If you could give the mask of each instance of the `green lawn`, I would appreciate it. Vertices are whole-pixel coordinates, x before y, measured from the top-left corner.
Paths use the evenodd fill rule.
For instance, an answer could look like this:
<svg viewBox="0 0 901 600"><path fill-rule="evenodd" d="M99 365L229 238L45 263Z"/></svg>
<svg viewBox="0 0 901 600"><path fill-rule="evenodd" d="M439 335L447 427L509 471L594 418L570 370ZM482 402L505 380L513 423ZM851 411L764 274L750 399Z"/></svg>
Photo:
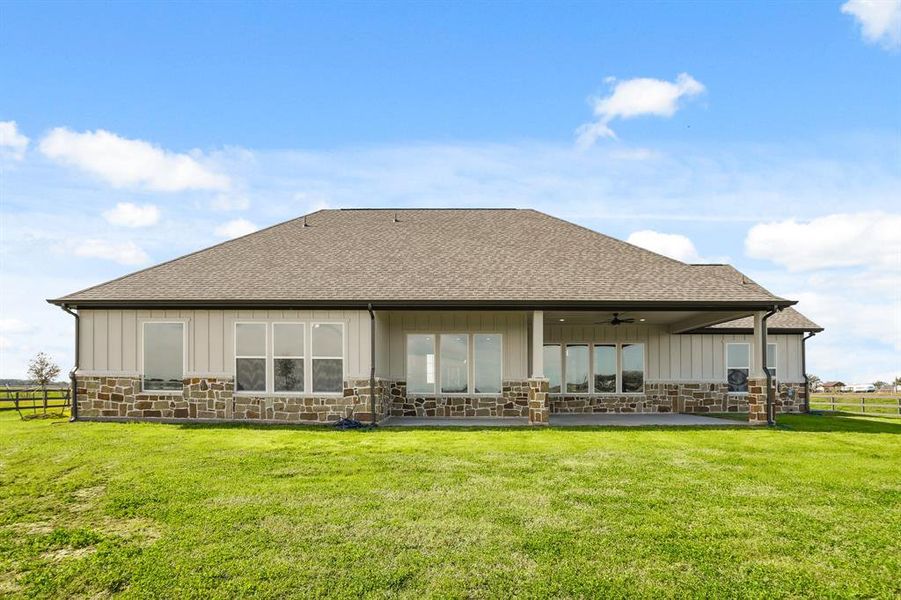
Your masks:
<svg viewBox="0 0 901 600"><path fill-rule="evenodd" d="M323 429L20 421L14 412L0 414L0 595L96 596L114 592L143 597L318 596L493 597L526 596L584 597L659 596L757 597L784 596L899 597L901 589L901 421L823 415L780 417L780 429L548 429L331 431Z"/></svg>

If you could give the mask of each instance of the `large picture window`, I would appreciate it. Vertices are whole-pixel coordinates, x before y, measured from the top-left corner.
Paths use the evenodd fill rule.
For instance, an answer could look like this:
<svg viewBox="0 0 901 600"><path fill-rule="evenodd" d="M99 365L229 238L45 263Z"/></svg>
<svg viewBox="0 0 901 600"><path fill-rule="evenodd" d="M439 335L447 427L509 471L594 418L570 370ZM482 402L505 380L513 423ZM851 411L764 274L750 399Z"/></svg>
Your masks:
<svg viewBox="0 0 901 600"><path fill-rule="evenodd" d="M594 393L615 393L617 390L617 369L616 346L613 344L599 344L594 346Z"/></svg>
<svg viewBox="0 0 901 600"><path fill-rule="evenodd" d="M343 325L339 323L313 323L312 328L312 392L338 393L343 391Z"/></svg>
<svg viewBox="0 0 901 600"><path fill-rule="evenodd" d="M589 393L589 344L567 344L565 352L565 371L566 393Z"/></svg>
<svg viewBox="0 0 901 600"><path fill-rule="evenodd" d="M549 381L549 393L557 393L561 392L562 372L561 347L560 344L545 344L543 348L543 353L544 375Z"/></svg>
<svg viewBox="0 0 901 600"><path fill-rule="evenodd" d="M469 336L465 334L441 334L440 339L440 385L442 393L468 393L468 342Z"/></svg>
<svg viewBox="0 0 901 600"><path fill-rule="evenodd" d="M497 334L477 334L473 336L474 356L474 392L478 394L499 394L502 390L502 351L501 336Z"/></svg>
<svg viewBox="0 0 901 600"><path fill-rule="evenodd" d="M304 325L299 323L273 323L272 327L273 347L273 364L274 392L304 392L305 368L304 360L305 350L305 334Z"/></svg>
<svg viewBox="0 0 901 600"><path fill-rule="evenodd" d="M266 380L266 353L267 323L235 323L235 391L250 391L263 392L267 391Z"/></svg>
<svg viewBox="0 0 901 600"><path fill-rule="evenodd" d="M143 326L143 359L142 390L149 392L182 390L184 374L184 344L185 338L183 322L145 322Z"/></svg>
<svg viewBox="0 0 901 600"><path fill-rule="evenodd" d="M622 393L638 393L643 392L644 374L645 359L644 350L644 344L622 344L621 349Z"/></svg>
<svg viewBox="0 0 901 600"><path fill-rule="evenodd" d="M407 339L406 380L408 393L417 394L434 394L436 381L435 362L435 336L430 334L408 334Z"/></svg>
<svg viewBox="0 0 901 600"><path fill-rule="evenodd" d="M726 360L728 391L734 393L744 393L748 392L748 381L750 370L750 346L746 343L731 343L726 345Z"/></svg>

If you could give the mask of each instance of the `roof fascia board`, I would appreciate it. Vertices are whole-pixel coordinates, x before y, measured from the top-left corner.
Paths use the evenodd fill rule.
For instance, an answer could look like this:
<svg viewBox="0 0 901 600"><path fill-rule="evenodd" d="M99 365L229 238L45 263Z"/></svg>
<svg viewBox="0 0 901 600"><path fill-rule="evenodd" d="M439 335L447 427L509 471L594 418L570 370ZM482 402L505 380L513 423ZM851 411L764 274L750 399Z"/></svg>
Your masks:
<svg viewBox="0 0 901 600"><path fill-rule="evenodd" d="M413 300L407 301L387 300L383 301L339 300L328 301L316 300L169 300L150 299L140 300L98 300L67 298L47 299L50 304L89 308L194 308L207 309L230 308L302 308L365 309L370 304L379 309L401 309L418 310L433 309L488 310L530 309L539 310L606 310L614 308L623 310L636 309L652 311L685 310L719 310L752 311L795 305L797 301L782 299L738 302L734 301L571 301L489 300L458 301L446 300Z"/></svg>

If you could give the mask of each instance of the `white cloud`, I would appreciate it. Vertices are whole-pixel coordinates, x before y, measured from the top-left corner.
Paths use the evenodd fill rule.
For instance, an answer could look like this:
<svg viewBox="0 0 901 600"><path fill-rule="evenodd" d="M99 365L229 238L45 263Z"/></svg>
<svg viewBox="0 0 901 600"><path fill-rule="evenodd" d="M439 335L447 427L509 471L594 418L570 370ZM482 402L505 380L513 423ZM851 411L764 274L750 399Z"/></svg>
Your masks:
<svg viewBox="0 0 901 600"><path fill-rule="evenodd" d="M204 190L224 190L230 186L229 178L201 164L199 154L194 156L170 152L143 140L128 139L104 130L77 132L64 128L55 128L40 141L40 150L47 157L75 167L99 177L115 187L138 187L150 190L172 192L195 189Z"/></svg>
<svg viewBox="0 0 901 600"><path fill-rule="evenodd" d="M120 242L115 242L99 239L86 239L77 243L73 249L74 254L81 257L96 258L113 261L125 265L138 265L146 263L150 260L148 255L136 244L132 241Z"/></svg>
<svg viewBox="0 0 901 600"><path fill-rule="evenodd" d="M246 196L239 194L227 194L223 193L216 196L210 201L209 205L212 210L221 211L236 211L249 209L250 201Z"/></svg>
<svg viewBox="0 0 901 600"><path fill-rule="evenodd" d="M32 326L22 320L14 318L5 318L0 320L0 333L25 333L32 330Z"/></svg>
<svg viewBox="0 0 901 600"><path fill-rule="evenodd" d="M0 121L0 157L7 157L20 160L24 155L29 143L29 138L19 132L15 121Z"/></svg>
<svg viewBox="0 0 901 600"><path fill-rule="evenodd" d="M681 234L663 233L652 230L640 230L630 234L626 241L631 244L638 246L659 254L687 263L723 263L728 262L728 257L719 257L713 258L700 256L694 244L690 238Z"/></svg>
<svg viewBox="0 0 901 600"><path fill-rule="evenodd" d="M834 214L817 218L807 222L799 222L793 219L755 225L749 232L745 241L745 252L752 257L770 260L785 267L791 271L800 271L840 267L893 268L901 272L901 214L891 214L878 211L848 214Z"/></svg>
<svg viewBox="0 0 901 600"><path fill-rule="evenodd" d="M110 224L133 228L149 226L158 222L160 215L160 211L158 207L152 204L138 205L131 203L125 202L123 203L117 203L114 208L103 212L103 216Z"/></svg>
<svg viewBox="0 0 901 600"><path fill-rule="evenodd" d="M215 229L215 235L226 238L235 238L243 236L258 230L258 227L253 223L243 218L239 218L226 222Z"/></svg>
<svg viewBox="0 0 901 600"><path fill-rule="evenodd" d="M896 49L901 48L901 0L850 0L841 6L842 13L852 15L860 24L863 38L870 43L878 44L887 49Z"/></svg>
<svg viewBox="0 0 901 600"><path fill-rule="evenodd" d="M680 73L674 82L648 78L638 78L616 82L611 93L606 97L592 99L595 121L583 125L577 129L578 142L581 147L589 147L600 137L616 138L616 135L609 126L610 122L616 119L627 119L646 115L665 117L672 117L678 109L680 99L698 95L705 91L705 86L686 73ZM616 80L608 79L612 84Z"/></svg>

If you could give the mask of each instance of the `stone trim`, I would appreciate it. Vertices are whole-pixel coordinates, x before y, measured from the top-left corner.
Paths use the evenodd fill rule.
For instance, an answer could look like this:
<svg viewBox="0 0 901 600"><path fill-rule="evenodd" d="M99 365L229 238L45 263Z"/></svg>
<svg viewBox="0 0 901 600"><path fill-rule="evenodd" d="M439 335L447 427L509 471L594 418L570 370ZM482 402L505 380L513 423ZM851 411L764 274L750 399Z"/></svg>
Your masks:
<svg viewBox="0 0 901 600"><path fill-rule="evenodd" d="M529 388L528 381L513 380L502 382L502 390L501 394L481 395L458 395L440 394L434 395L418 394L410 396L406 395L406 384L402 381L390 381L390 416L442 417L515 417L524 418L528 416L529 406Z"/></svg>
<svg viewBox="0 0 901 600"><path fill-rule="evenodd" d="M194 377L184 378L181 390L163 394L144 393L140 391L141 383L140 378L128 377L90 377L77 375L77 392L80 417L89 418L167 419L315 423L330 423L346 417L352 417L367 423L371 421L369 379L353 379L345 381L343 394L321 396L291 396L240 394L235 395L233 378ZM389 382L376 380L376 404L377 422L388 416Z"/></svg>

